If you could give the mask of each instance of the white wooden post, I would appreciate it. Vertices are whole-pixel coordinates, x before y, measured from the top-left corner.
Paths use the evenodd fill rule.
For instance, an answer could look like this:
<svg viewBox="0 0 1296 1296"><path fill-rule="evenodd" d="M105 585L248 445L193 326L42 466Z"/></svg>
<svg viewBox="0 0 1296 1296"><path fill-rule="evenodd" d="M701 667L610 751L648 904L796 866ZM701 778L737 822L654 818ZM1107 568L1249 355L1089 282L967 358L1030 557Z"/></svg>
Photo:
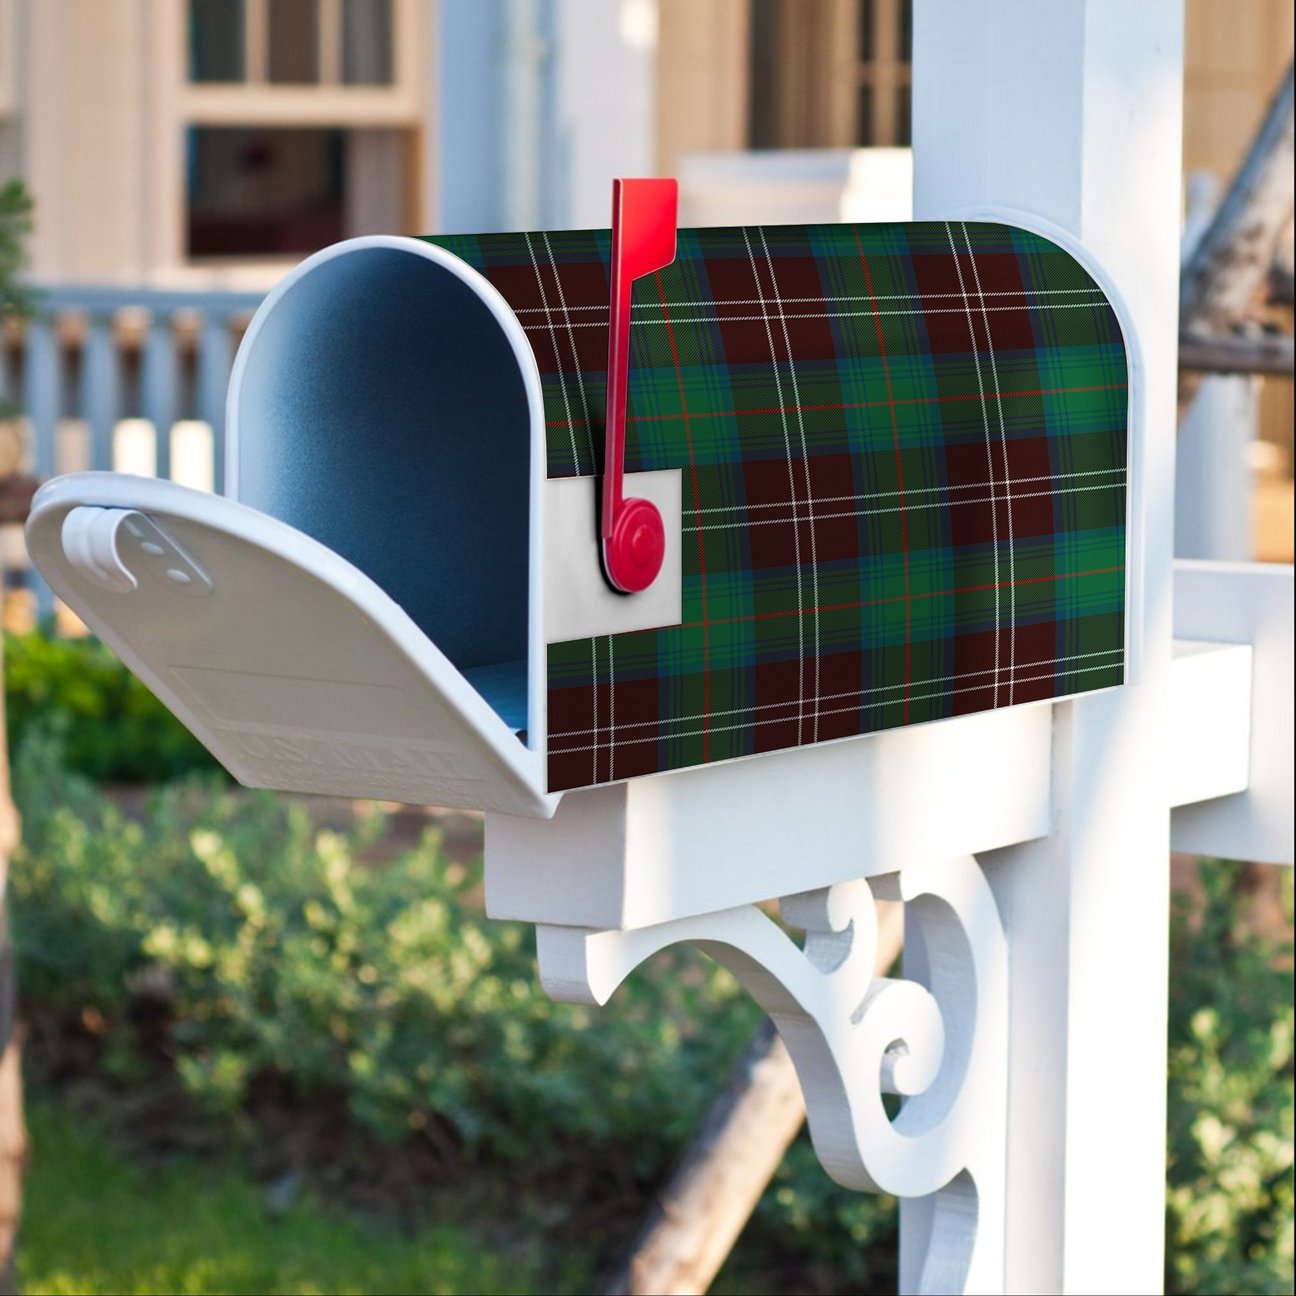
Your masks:
<svg viewBox="0 0 1296 1296"><path fill-rule="evenodd" d="M1134 686L1054 708L1052 837L983 857L1007 925L1010 953L1006 1286L1008 1291L1140 1292L1161 1290L1163 1265L1169 810L1164 746L1170 661L1182 48L1182 0L1076 0L1048 5L1026 0L966 0L956 5L927 1L917 6L914 52L915 218L934 219L976 208L1013 208L1046 219L1079 238L1108 273L1133 322L1134 384L1130 604ZM902 1287L912 1282L907 1238Z"/></svg>
<svg viewBox="0 0 1296 1296"><path fill-rule="evenodd" d="M1211 375L1203 380L1179 427L1177 446L1175 553L1180 558L1247 562L1252 556L1254 513L1252 498L1252 472L1248 460L1249 447L1258 435L1260 381L1251 376Z"/></svg>

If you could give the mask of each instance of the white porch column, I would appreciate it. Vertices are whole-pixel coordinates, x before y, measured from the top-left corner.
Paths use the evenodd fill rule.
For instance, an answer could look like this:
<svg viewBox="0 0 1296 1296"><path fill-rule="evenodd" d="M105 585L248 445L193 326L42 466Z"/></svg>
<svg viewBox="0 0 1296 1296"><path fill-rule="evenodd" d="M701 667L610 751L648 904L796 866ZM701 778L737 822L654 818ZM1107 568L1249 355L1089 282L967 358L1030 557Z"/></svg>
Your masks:
<svg viewBox="0 0 1296 1296"><path fill-rule="evenodd" d="M547 160L545 228L602 228L609 224L612 178L653 174L655 163L655 71L658 0L559 0L554 9L554 135Z"/></svg>
<svg viewBox="0 0 1296 1296"><path fill-rule="evenodd" d="M1177 442L1176 485L1176 557L1238 562L1251 561L1254 541L1253 471L1248 460L1249 447L1258 438L1261 379L1244 375L1210 375L1204 379L1180 425Z"/></svg>
<svg viewBox="0 0 1296 1296"><path fill-rule="evenodd" d="M1168 791L1157 743L1165 728L1171 626L1176 336L1182 93L1182 0L1075 0L1041 5L1037 0L924 0L917 6L914 47L915 219L935 219L974 208L1010 207L1042 217L1079 238L1107 270L1132 322L1133 378L1130 605L1132 686L1055 708L1053 755L1054 831L1048 840L984 857L1008 929L1011 976L1007 1234L1007 1291L1151 1292L1162 1286L1169 832Z"/></svg>

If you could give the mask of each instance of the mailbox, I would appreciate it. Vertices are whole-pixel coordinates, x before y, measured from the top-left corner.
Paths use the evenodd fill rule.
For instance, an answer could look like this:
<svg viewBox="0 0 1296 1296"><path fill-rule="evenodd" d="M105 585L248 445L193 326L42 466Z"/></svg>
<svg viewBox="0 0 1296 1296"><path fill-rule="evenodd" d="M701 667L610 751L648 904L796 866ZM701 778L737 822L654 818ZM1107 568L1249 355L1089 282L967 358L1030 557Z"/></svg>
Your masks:
<svg viewBox="0 0 1296 1296"><path fill-rule="evenodd" d="M1000 223L930 223L681 229L667 262L623 286L626 382L617 386L615 309L620 251L608 230L346 241L307 259L267 297L248 330L231 375L227 426L229 499L119 474L73 474L39 492L27 530L31 555L53 589L136 671L242 783L549 816L563 792L1115 686L1124 682L1128 369L1121 328L1102 287L1076 257L1038 234ZM624 495L661 520L658 540L635 533L654 573L633 593L608 576L608 405L623 410Z"/></svg>

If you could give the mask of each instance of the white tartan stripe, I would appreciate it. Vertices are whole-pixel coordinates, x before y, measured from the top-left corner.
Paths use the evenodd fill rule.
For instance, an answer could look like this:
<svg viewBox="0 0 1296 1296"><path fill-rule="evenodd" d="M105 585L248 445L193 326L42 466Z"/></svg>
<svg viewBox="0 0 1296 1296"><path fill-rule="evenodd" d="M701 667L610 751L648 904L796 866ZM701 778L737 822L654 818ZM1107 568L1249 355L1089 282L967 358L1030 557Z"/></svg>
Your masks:
<svg viewBox="0 0 1296 1296"><path fill-rule="evenodd" d="M757 707L742 707L729 712L718 711L705 716L696 714L682 715L622 726L613 740L618 746L663 740L672 741L690 737L752 728L763 723L784 723L791 720L775 717L755 718L744 722L662 735L627 736L632 728L690 723L725 714L748 714L760 710L793 706L791 700ZM1072 669L1056 670L1033 676L1018 675L1017 682L1022 684L1109 670L1120 663L1116 660ZM940 690L925 694L909 694L909 701L947 699L964 693L980 691L990 686L985 683ZM901 699L892 698L821 710L820 716L844 714L859 710L899 704ZM822 701L826 701L906 688L904 683L850 693L825 695ZM920 687L946 679L969 679L974 675L997 674L1001 671L968 672L961 675L914 681L908 687ZM1122 657L1123 648L1056 659L1058 663L1081 660L1089 656ZM559 748L550 743L550 754L573 754L589 750L588 744ZM589 730L570 730L551 735L563 738L580 736ZM1048 663L1037 662L1017 668L1022 671Z"/></svg>
<svg viewBox="0 0 1296 1296"><path fill-rule="evenodd" d="M1013 479L1012 485L1024 485L1043 481L1056 482L1100 475L1118 475L1121 481L1106 484L1114 488L1124 484L1125 469L1114 467L1064 473L1028 476ZM791 502L777 501L759 504L710 506L699 510L688 508L684 510L686 517L728 512L749 512L759 509L788 508ZM991 483L953 483L955 484L916 488L906 488L906 501L912 495L971 490L991 490ZM821 497L816 502L820 504L844 503L859 500L896 498L895 490L877 492Z"/></svg>
<svg viewBox="0 0 1296 1296"><path fill-rule="evenodd" d="M993 703L997 708L999 701L999 684L998 671L1000 659L1001 631L1000 602L1000 565L997 514L997 487L986 402L986 394L974 324L962 269L950 226L947 221L945 227L961 290L964 290L964 312L967 317L971 347L979 391L986 453L986 463L991 493L991 524L994 560L995 627L994 642L996 676Z"/></svg>
<svg viewBox="0 0 1296 1296"><path fill-rule="evenodd" d="M545 328L549 336L553 349L555 361L561 369L561 359L557 335L547 303L548 299L543 280L532 242L532 237L529 233L524 235L524 240L532 265L541 299L545 304L546 317L550 321ZM568 421L573 465L579 473L580 460L577 448L571 408L567 393L566 381L559 383ZM592 472L597 461L591 460L590 471Z"/></svg>
<svg viewBox="0 0 1296 1296"><path fill-rule="evenodd" d="M1008 561L1009 565L1009 632L1008 636L1009 654L1008 705L1012 705L1014 688L1012 666L1015 654L1016 597L1011 473L1008 456L1008 442L1001 399L997 395L999 387L997 364L988 311L980 287L980 277L966 223L962 223L961 227L980 303L986 334L987 349L998 417L1004 473L1004 492L1007 505L1006 516Z"/></svg>
<svg viewBox="0 0 1296 1296"><path fill-rule="evenodd" d="M591 466L599 463L599 458L591 422L588 418L589 407L587 401L574 331L574 325L566 305L565 294L549 236L547 232L542 235L553 272L559 298L560 306L567 331L569 344L580 397L581 408L587 415L586 421L590 444ZM564 404L569 406L566 396L564 380Z"/></svg>
<svg viewBox="0 0 1296 1296"><path fill-rule="evenodd" d="M786 453L789 493L792 504L794 524L798 523L793 455L778 360L763 293L760 302L773 368ZM804 618L798 616L798 743L800 743L804 718L804 675L805 671ZM803 604L802 573L799 525L794 525L793 536L798 605ZM747 229L743 228L742 232L758 293L761 293L759 272Z"/></svg>
<svg viewBox="0 0 1296 1296"><path fill-rule="evenodd" d="M777 280L764 229L760 227L759 232L774 295L774 305L778 307L784 341L802 452L802 470L805 484L806 504L810 525L809 535L811 570L813 589L812 598L815 609L813 622L815 679L812 741L818 741L819 700L821 673L821 647L819 603L819 580L813 491L810 474L810 459L794 358L785 316L781 309L783 302L778 293ZM703 530L714 529L704 526Z"/></svg>
<svg viewBox="0 0 1296 1296"><path fill-rule="evenodd" d="M882 317L965 313L962 308L954 307L919 308L912 309L885 309L875 312L868 310L852 311L786 312L777 317L788 320L809 319L831 319L878 316ZM745 322L759 322L766 319L766 315L722 315L717 313L707 315L635 320L635 327L712 323ZM1071 309L1090 310L1101 302L1043 303L1030 308L1034 312ZM567 327L576 328L608 328L606 320L575 321ZM982 310L992 312L1013 310L1020 312L1027 308L1020 306L981 306ZM543 330L550 326L523 323L524 331ZM976 298L976 294L969 293L969 303Z"/></svg>
<svg viewBox="0 0 1296 1296"><path fill-rule="evenodd" d="M657 727L663 724L680 722L689 723L717 716L734 715L789 707L795 704L790 700L713 711L706 713L683 714L670 720L655 720L632 722L622 726L622 730ZM1050 659L1041 659L1024 664L1021 669L1035 669L1069 664L1094 658L1120 656L1124 649L1109 649L1085 653L1072 654ZM904 682L856 690L850 690L825 694L822 700L827 703L905 689ZM993 667L980 670L918 680L917 684L923 687L960 680L970 680L997 673ZM560 737L579 737L594 731L587 728L556 731ZM985 688L985 683L974 687Z"/></svg>
<svg viewBox="0 0 1296 1296"><path fill-rule="evenodd" d="M707 308L718 304L729 306L758 306L762 304L759 298L747 299L731 299L718 303L713 300L652 302L631 303L633 311ZM1061 289L1013 290L996 290L966 295L982 298L989 297L1025 297L1032 298L1068 294L1087 294L1095 297L1099 305L1105 300L1101 289L1094 287ZM929 293L876 294L874 301L961 299L966 294L933 292ZM825 295L812 297L780 297L783 305L811 303L861 302L866 299L856 295L832 296ZM567 306L568 311L609 311L607 301L594 304ZM514 308L515 315L548 312L550 308L543 306Z"/></svg>
<svg viewBox="0 0 1296 1296"><path fill-rule="evenodd" d="M589 408L586 396L573 323L567 309L564 290L549 235L546 231L542 236L556 284L578 386L581 410L584 414L589 442L591 468L599 462L592 423L588 418ZM591 638L591 676L592 702L596 729L592 757L591 783L598 783L598 740L597 729L599 692L598 679L597 640ZM564 406L569 419L572 415L565 374L562 383ZM547 303L537 265L536 269L537 281L541 286L542 300ZM551 327L556 360L558 356L556 334ZM609 669L608 692L615 687L614 680ZM527 244L530 249L530 235L527 235ZM574 465L580 462L574 458Z"/></svg>
<svg viewBox="0 0 1296 1296"><path fill-rule="evenodd" d="M964 505L995 504L1002 497L993 495L974 499L940 500L893 506L851 510L834 513L821 513L811 518L810 522L859 517L867 517L937 508L950 508ZM782 525L800 525L800 518L776 518L703 523L701 527L702 531L735 529L759 526ZM1013 498L1021 500L1096 491L1124 490L1125 482L1077 486L1055 490L1020 493ZM1011 575L1013 567L1010 563L1010 579L1016 579Z"/></svg>

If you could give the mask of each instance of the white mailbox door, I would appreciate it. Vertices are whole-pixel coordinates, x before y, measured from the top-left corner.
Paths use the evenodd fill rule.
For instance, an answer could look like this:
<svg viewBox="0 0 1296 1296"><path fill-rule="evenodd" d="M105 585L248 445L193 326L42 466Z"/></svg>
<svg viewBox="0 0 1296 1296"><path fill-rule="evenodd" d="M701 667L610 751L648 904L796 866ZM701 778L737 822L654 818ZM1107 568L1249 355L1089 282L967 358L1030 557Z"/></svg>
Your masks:
<svg viewBox="0 0 1296 1296"><path fill-rule="evenodd" d="M295 529L237 503L159 481L114 474L88 473L61 478L38 493L28 526L29 550L54 590L188 726L242 784L279 790L381 798L549 817L558 799L546 793L542 758L388 596L356 567Z"/></svg>

